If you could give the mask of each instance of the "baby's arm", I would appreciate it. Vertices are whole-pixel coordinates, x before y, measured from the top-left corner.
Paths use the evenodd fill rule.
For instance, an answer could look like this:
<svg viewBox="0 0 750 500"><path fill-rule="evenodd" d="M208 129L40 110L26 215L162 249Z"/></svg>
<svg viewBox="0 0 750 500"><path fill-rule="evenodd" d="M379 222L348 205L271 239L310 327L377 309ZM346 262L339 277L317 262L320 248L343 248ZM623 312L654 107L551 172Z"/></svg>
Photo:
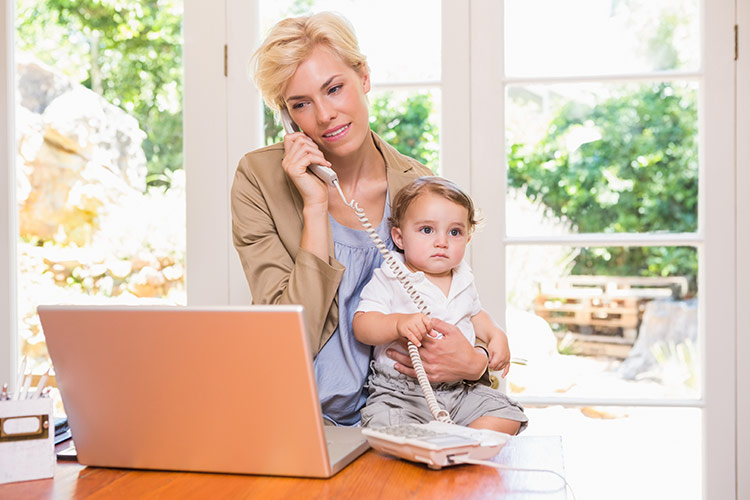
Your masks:
<svg viewBox="0 0 750 500"><path fill-rule="evenodd" d="M494 322L490 316L483 309L479 313L471 317L471 321L477 337L486 343L490 358L489 361L489 369L496 371L502 371L502 377L506 376L510 367L510 351L507 337L504 331L498 326Z"/></svg>
<svg viewBox="0 0 750 500"><path fill-rule="evenodd" d="M429 317L421 313L407 314L386 314L375 311L357 311L354 316L352 328L355 336L360 342L370 345L382 345L401 338L405 338L419 347L421 346L421 339L431 331L431 321Z"/></svg>

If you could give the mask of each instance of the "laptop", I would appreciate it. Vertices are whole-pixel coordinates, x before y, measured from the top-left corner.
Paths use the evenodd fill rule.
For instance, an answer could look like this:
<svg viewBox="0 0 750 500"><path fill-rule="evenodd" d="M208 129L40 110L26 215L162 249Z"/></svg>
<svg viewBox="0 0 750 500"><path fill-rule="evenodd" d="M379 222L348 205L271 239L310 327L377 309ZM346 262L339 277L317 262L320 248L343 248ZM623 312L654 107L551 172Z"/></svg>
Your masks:
<svg viewBox="0 0 750 500"><path fill-rule="evenodd" d="M39 306L38 311L80 463L90 466L327 478L334 475L369 448L359 428L324 426L301 306L203 307L117 306Z"/></svg>

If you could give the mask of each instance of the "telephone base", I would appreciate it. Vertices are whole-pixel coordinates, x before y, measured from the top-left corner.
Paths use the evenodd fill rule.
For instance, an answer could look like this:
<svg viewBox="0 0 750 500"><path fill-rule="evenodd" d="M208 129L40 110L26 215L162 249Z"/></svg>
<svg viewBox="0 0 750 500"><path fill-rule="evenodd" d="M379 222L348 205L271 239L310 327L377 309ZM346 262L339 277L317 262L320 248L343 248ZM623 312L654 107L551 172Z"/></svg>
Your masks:
<svg viewBox="0 0 750 500"><path fill-rule="evenodd" d="M511 437L507 434L486 430L471 429L466 427L434 421L426 424L406 424L372 429L363 427L362 432L374 449L404 459L425 464L431 469L438 470L444 467L461 463L461 460L456 461L456 457L478 460L486 460L496 456Z"/></svg>

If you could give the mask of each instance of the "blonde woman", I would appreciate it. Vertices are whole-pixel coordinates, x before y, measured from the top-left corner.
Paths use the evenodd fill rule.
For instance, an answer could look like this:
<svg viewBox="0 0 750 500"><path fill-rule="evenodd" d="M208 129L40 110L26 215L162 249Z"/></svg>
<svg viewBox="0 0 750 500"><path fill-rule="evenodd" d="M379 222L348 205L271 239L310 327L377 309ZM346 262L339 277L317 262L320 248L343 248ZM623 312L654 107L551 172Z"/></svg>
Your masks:
<svg viewBox="0 0 750 500"><path fill-rule="evenodd" d="M286 135L283 142L248 153L239 162L231 193L233 240L256 304L303 304L323 414L328 423L357 426L367 393L364 387L372 354L371 346L359 343L350 329L362 289L382 260L352 211L332 188L307 171L310 164L329 166L335 170L347 199L356 199L391 249L388 222L391 198L413 178L431 174L426 167L396 151L370 130L367 97L371 84L368 64L360 51L352 28L343 17L328 12L305 17L291 18L277 22L253 57L253 77L268 106L277 111L286 109L302 131ZM446 341L421 351L431 381L477 380L485 373L488 360L484 350L471 348L457 327L442 332ZM414 375L407 357L395 365L397 370Z"/></svg>

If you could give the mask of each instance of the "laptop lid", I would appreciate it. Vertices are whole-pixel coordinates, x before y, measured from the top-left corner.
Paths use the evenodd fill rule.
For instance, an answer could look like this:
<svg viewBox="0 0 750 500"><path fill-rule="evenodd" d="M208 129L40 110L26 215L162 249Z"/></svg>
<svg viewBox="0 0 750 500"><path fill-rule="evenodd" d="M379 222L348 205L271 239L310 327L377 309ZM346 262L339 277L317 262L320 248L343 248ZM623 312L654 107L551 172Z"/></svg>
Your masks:
<svg viewBox="0 0 750 500"><path fill-rule="evenodd" d="M333 461L329 457L301 305L205 308L144 306L39 306L38 311L81 464L94 466L314 477L330 477L369 447L358 429L337 429L345 443Z"/></svg>

